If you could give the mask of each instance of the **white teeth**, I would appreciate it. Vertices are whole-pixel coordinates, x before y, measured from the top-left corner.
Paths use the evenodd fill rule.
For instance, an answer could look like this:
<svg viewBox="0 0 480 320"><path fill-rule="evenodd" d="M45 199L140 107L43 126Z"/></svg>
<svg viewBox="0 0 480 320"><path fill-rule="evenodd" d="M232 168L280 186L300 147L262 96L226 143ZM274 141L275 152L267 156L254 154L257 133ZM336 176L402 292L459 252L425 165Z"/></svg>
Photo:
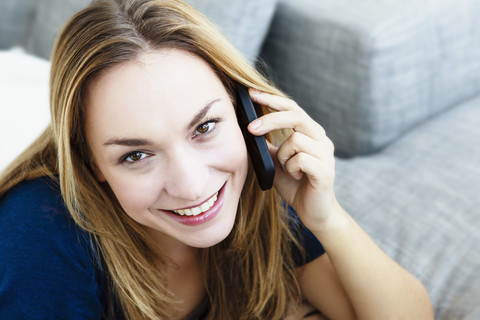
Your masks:
<svg viewBox="0 0 480 320"><path fill-rule="evenodd" d="M218 191L214 196L205 202L200 206L192 208L187 209L173 210L172 211L180 215L195 216L208 210L213 206L216 201L218 196Z"/></svg>
<svg viewBox="0 0 480 320"><path fill-rule="evenodd" d="M206 202L200 206L200 208L201 212L205 212L206 211L211 207L208 203L208 201Z"/></svg>
<svg viewBox="0 0 480 320"><path fill-rule="evenodd" d="M191 211L191 215L195 215L193 216L197 215L202 212L200 208L198 207L194 207L196 208L191 208L190 211Z"/></svg>

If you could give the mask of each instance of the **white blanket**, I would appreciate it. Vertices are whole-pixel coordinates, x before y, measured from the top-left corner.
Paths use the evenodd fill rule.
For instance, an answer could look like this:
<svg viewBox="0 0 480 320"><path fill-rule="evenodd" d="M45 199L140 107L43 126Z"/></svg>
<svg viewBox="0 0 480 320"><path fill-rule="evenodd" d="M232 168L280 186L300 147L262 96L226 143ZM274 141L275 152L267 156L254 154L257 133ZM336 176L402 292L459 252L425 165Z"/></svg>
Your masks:
<svg viewBox="0 0 480 320"><path fill-rule="evenodd" d="M28 54L20 48L14 48L6 51L0 51L0 148L1 152L0 161L0 170L4 169L18 155L33 142L36 137L44 130L50 121L49 102L49 80L50 62Z"/></svg>

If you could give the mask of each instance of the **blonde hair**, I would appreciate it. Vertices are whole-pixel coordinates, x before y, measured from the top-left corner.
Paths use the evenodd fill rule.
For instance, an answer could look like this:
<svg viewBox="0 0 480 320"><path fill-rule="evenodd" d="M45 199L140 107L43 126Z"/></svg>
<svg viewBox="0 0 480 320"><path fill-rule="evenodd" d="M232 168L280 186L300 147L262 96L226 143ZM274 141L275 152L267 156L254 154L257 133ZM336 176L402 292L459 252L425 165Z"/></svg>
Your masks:
<svg viewBox="0 0 480 320"><path fill-rule="evenodd" d="M111 305L118 301L127 319L168 319L175 316L178 302L166 285L165 273L153 264L153 244L141 227L124 212L108 185L97 182L91 167L92 161L84 133L84 113L86 92L89 84L113 66L134 59L147 50L166 48L179 48L197 55L209 63L233 98L235 85L239 84L279 95L283 95L249 64L245 58L224 38L208 20L184 2L172 0L102 0L94 2L69 20L60 35L53 50L50 97L52 124L0 177L0 197L9 189L20 181L46 175L58 180L65 203L77 224L90 233L103 260L110 281ZM288 214L274 190L262 192L250 167L241 197L236 221L232 233L220 244L203 250L206 285L211 304L209 319L230 319L234 314L236 319L279 319L284 317L288 304L300 298L300 290L295 276L291 248L296 241L289 227ZM165 267L169 262L164 257L162 263ZM269 140L275 139L275 135L269 135ZM113 316L113 309L106 312Z"/></svg>

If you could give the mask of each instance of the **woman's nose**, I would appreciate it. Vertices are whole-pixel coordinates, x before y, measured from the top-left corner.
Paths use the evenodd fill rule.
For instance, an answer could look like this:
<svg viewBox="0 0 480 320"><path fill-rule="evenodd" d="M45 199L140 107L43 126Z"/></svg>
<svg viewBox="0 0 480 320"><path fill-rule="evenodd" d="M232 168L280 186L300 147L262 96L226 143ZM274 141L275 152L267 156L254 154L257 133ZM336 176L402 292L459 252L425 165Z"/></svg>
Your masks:
<svg viewBox="0 0 480 320"><path fill-rule="evenodd" d="M205 189L207 185L209 176L209 170L207 165L200 158L194 154L188 154L185 152L177 152L169 158L169 160L166 172L167 176L165 187L166 193L173 197L193 201L200 199L203 196L205 196Z"/></svg>

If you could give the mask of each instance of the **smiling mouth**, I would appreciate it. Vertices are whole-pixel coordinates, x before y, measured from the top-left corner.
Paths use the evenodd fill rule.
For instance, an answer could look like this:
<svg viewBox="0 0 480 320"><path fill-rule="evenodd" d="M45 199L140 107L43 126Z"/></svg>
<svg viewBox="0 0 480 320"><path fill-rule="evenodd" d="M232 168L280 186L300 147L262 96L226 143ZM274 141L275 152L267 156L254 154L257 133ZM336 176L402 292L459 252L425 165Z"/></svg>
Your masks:
<svg viewBox="0 0 480 320"><path fill-rule="evenodd" d="M169 216L177 222L186 225L191 226L195 226L200 225L214 219L221 210L223 206L225 198L225 191L227 182L225 182L221 189L208 199L199 205L194 207L190 207L181 209L171 210L160 210Z"/></svg>
<svg viewBox="0 0 480 320"><path fill-rule="evenodd" d="M170 211L174 213L183 216L196 216L202 213L207 211L211 208L212 208L215 203L216 202L218 197L219 191L217 191L211 198L207 200L199 206L183 209L176 210L172 210Z"/></svg>

